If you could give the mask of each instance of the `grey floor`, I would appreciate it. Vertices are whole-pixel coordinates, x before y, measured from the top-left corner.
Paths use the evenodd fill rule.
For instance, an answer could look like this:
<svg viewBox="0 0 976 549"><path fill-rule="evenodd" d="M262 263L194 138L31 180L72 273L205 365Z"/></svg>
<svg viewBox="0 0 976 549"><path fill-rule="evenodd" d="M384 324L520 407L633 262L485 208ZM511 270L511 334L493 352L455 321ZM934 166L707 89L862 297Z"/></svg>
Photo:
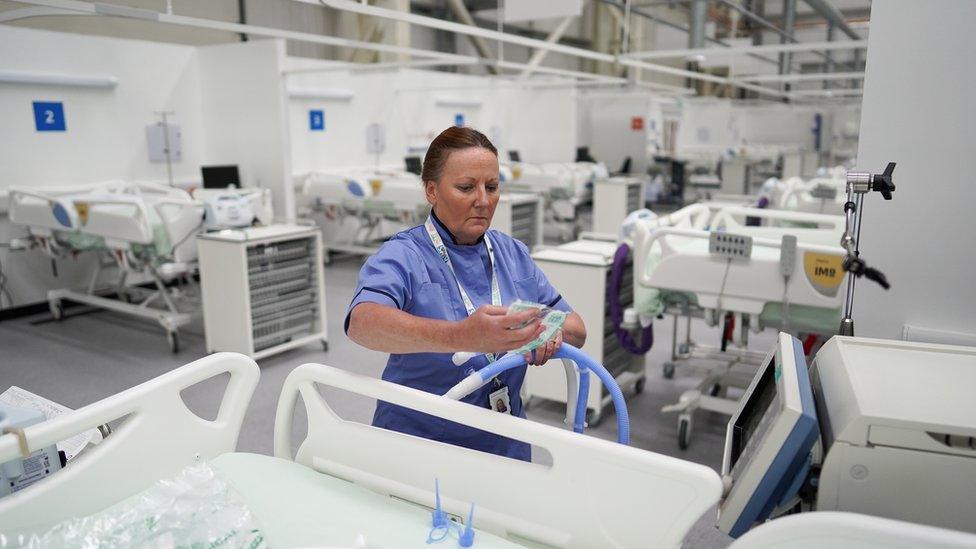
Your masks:
<svg viewBox="0 0 976 549"><path fill-rule="evenodd" d="M205 355L202 325L196 324L182 331L182 350L172 355L158 326L105 311L91 311L80 307L69 309L68 317L60 322L51 321L49 314L0 322L0 393L13 384L75 409L138 384ZM274 413L283 380L294 367L307 362L319 362L378 377L385 363L385 355L358 347L344 336L341 324L345 309L351 297L361 260L345 258L326 267L329 349L327 353L317 344L261 360L261 380L250 406L239 441L239 451L271 454ZM660 412L662 406L676 401L682 391L694 387L699 379L693 370L680 365L674 379L664 379L660 365L670 356L671 321L656 322L656 344L646 358L648 381L644 392L629 399L633 446L697 462L719 470L727 418L711 412L697 411L690 448L684 451L678 449L676 416ZM684 541L687 547L726 547L731 540L713 527L714 512L704 516ZM329 395L329 401L344 418L369 422L373 404L341 394ZM190 389L184 396L190 408L202 414L215 414L215 401L212 395L223 388L209 382ZM564 407L554 403L535 401L529 411L529 419L561 427ZM610 412L598 427L589 429L586 434L614 441L617 427ZM717 339L717 330L696 322L692 334L703 344ZM774 341L772 333L755 337L750 347L763 350ZM295 425L295 431L304 431L304 425Z"/></svg>

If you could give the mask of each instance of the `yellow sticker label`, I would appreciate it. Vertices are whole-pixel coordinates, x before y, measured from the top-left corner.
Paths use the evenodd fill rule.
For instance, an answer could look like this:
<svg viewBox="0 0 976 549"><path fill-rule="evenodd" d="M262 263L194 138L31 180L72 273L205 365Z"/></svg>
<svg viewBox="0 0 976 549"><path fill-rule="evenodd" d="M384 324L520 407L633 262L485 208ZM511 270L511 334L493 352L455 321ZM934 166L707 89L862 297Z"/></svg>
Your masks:
<svg viewBox="0 0 976 549"><path fill-rule="evenodd" d="M512 171L513 179L519 179L522 175L522 171L521 167L517 166L513 166L515 167L512 167Z"/></svg>
<svg viewBox="0 0 976 549"><path fill-rule="evenodd" d="M89 210L90 203L77 201L74 204L76 212L78 213L79 219L82 225L86 225L88 220Z"/></svg>
<svg viewBox="0 0 976 549"><path fill-rule="evenodd" d="M804 256L804 270L808 279L817 291L826 296L832 297L837 295L838 290L844 279L845 272L843 268L843 256L830 254L807 252Z"/></svg>
<svg viewBox="0 0 976 549"><path fill-rule="evenodd" d="M382 187L382 180L378 179L371 179L369 182L374 196L379 194Z"/></svg>

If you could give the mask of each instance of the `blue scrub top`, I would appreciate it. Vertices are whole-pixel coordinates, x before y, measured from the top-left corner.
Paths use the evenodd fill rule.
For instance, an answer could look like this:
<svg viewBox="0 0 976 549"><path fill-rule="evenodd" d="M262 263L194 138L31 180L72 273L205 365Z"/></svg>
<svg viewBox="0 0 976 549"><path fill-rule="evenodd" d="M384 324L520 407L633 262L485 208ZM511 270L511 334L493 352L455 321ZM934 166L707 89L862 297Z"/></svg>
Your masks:
<svg viewBox="0 0 976 549"><path fill-rule="evenodd" d="M356 291L347 311L344 326L348 330L350 312L359 303L370 302L397 308L416 316L453 321L464 320L467 316L454 276L435 250L424 227L420 225L397 234L368 259L361 270ZM381 401L377 405L372 425L426 438L527 461L531 459L530 445ZM497 276L504 307L518 299L540 303L568 312L572 310L532 260L525 244L503 233L489 229L488 234L493 246ZM441 396L473 370L479 370L488 364L486 356L478 356L459 367L454 365L449 353L414 353L410 354L391 354L382 376L386 380ZM476 308L491 303L490 287L491 271L486 247L483 240L474 245L461 245L432 213L434 223L446 246L458 278ZM527 366L508 370L498 377L499 382L489 383L462 400L479 407L490 408L488 396L502 385L509 387L511 414L524 418L520 393Z"/></svg>

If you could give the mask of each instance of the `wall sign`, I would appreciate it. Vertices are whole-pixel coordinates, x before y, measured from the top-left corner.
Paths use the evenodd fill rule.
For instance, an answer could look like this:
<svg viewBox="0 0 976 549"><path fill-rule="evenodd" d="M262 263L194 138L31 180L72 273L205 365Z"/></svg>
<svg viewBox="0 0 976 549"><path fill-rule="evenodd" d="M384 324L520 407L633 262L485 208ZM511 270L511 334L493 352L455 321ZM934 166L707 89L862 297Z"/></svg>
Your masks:
<svg viewBox="0 0 976 549"><path fill-rule="evenodd" d="M310 131L325 131L325 121L324 110L320 109L315 110L309 110L309 127Z"/></svg>
<svg viewBox="0 0 976 549"><path fill-rule="evenodd" d="M456 113L454 119L454 125L458 127L463 127L465 124L465 118L463 113Z"/></svg>
<svg viewBox="0 0 976 549"><path fill-rule="evenodd" d="M32 103L36 129L38 132L57 131L66 131L66 126L63 106L63 102L40 102L36 101Z"/></svg>
<svg viewBox="0 0 976 549"><path fill-rule="evenodd" d="M635 131L643 130L644 126L644 118L642 117L636 116L631 118L631 129Z"/></svg>
<svg viewBox="0 0 976 549"><path fill-rule="evenodd" d="M366 143L367 153L372 154L380 154L384 152L385 148L385 130L383 126L377 123L373 123L367 126L366 139Z"/></svg>

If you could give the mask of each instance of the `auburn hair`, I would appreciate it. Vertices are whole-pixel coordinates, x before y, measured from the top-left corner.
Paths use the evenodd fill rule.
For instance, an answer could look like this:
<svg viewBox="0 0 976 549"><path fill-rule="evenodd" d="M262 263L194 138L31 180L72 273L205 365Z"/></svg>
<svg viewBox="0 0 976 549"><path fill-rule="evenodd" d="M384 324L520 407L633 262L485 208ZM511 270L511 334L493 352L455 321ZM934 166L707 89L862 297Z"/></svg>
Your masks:
<svg viewBox="0 0 976 549"><path fill-rule="evenodd" d="M441 132L431 143L424 158L421 176L423 182L431 181L436 183L440 178L445 164L450 154L455 151L471 148L483 148L488 150L497 157L498 153L495 147L485 135L475 129L464 127L452 126Z"/></svg>

